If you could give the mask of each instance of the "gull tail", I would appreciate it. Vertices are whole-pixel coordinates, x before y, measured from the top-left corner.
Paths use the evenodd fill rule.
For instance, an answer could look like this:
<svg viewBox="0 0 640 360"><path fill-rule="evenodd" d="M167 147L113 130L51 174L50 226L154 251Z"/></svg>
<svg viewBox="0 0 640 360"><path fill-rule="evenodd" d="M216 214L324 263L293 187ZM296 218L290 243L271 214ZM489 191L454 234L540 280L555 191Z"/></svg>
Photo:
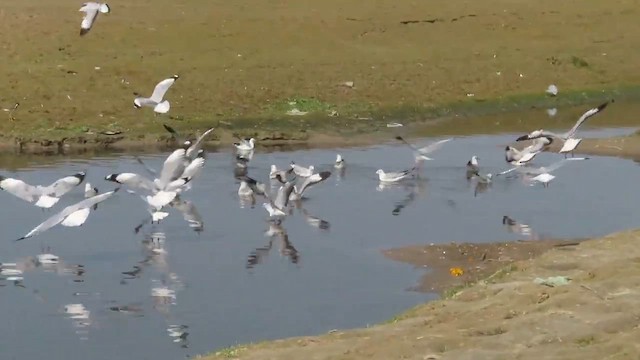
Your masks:
<svg viewBox="0 0 640 360"><path fill-rule="evenodd" d="M57 203L60 199L56 197L52 197L47 195L42 195L35 204L37 206L43 208L50 208Z"/></svg>
<svg viewBox="0 0 640 360"><path fill-rule="evenodd" d="M159 103L154 107L154 111L158 113L167 113L170 109L170 104L168 100L165 100Z"/></svg>

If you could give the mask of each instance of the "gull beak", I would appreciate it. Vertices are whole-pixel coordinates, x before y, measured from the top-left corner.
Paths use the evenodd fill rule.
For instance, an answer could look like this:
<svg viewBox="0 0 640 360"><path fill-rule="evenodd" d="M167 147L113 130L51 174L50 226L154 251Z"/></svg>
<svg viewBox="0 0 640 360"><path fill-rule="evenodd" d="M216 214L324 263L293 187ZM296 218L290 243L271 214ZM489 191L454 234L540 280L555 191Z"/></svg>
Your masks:
<svg viewBox="0 0 640 360"><path fill-rule="evenodd" d="M516 141L520 141L529 140L529 135L525 135L518 137L516 140Z"/></svg>

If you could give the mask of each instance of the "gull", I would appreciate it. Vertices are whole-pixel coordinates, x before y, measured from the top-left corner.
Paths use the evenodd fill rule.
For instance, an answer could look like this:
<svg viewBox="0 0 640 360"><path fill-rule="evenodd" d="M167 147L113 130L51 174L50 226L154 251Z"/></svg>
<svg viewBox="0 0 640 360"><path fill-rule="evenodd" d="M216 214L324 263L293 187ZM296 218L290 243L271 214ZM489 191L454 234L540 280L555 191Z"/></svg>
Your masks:
<svg viewBox="0 0 640 360"><path fill-rule="evenodd" d="M197 138L195 142L190 141L185 139L182 146L186 147L186 155L189 160L194 160L200 153L204 140L209 134L215 130L215 128L210 128ZM168 132L172 134L174 138L180 136L177 131L168 125L164 124L162 125Z"/></svg>
<svg viewBox="0 0 640 360"><path fill-rule="evenodd" d="M272 164L270 170L269 178L275 180L277 180L283 184L287 182L287 176L292 173L294 172L294 170L292 166L289 170L280 170L275 166L277 165Z"/></svg>
<svg viewBox="0 0 640 360"><path fill-rule="evenodd" d="M34 186L17 179L0 176L0 189L4 190L19 198L42 208L49 208L56 204L63 195L69 192L74 188L83 182L86 172L80 172L73 175L62 178L47 186Z"/></svg>
<svg viewBox="0 0 640 360"><path fill-rule="evenodd" d="M314 166L312 165L307 168L304 167L296 164L292 161L290 164L291 168L293 172L296 176L305 177L313 176Z"/></svg>
<svg viewBox="0 0 640 360"><path fill-rule="evenodd" d="M252 178L247 176L240 177L240 186L238 191L238 195L243 197L247 197L255 195L255 194L260 195L266 195L266 188L265 184L257 182L256 180Z"/></svg>
<svg viewBox="0 0 640 360"><path fill-rule="evenodd" d="M556 96L558 93L558 89L556 85L552 84L551 85L550 84L546 90L546 93L551 96Z"/></svg>
<svg viewBox="0 0 640 360"><path fill-rule="evenodd" d="M254 138L250 138L242 139L239 138L239 142L234 142L233 144L236 148L237 150L244 151L249 151L254 149L255 147L255 140Z"/></svg>
<svg viewBox="0 0 640 360"><path fill-rule="evenodd" d="M294 191L294 182L287 182L278 189L275 200L268 198L268 202L263 203L263 207L268 211L270 217L274 218L287 216L285 211L288 204L291 193Z"/></svg>
<svg viewBox="0 0 640 360"><path fill-rule="evenodd" d="M331 172L327 171L322 171L324 172L317 173L305 178L299 188L297 185L294 185L294 190L291 192L289 200L300 200L305 190L311 186L321 182L325 180L331 176Z"/></svg>
<svg viewBox="0 0 640 360"><path fill-rule="evenodd" d="M376 172L381 182L397 182L406 178L407 178L412 175L412 174L415 169L415 167L411 169L398 172L385 172L381 169L378 169Z"/></svg>
<svg viewBox="0 0 640 360"><path fill-rule="evenodd" d="M337 169L341 169L345 166L345 162L341 155L339 154L336 155L336 160L334 166Z"/></svg>
<svg viewBox="0 0 640 360"><path fill-rule="evenodd" d="M99 12L100 13L106 14L110 12L110 7L106 3L88 2L83 4L83 6L78 10L85 13L81 25L80 36L84 36L89 32L98 16Z"/></svg>
<svg viewBox="0 0 640 360"><path fill-rule="evenodd" d="M16 242L39 234L59 224L69 227L75 227L83 225L89 216L91 207L106 200L115 194L120 188L116 188L115 190L91 197L92 198L85 199L75 204L68 206L58 213L52 216L33 229L25 235L17 239Z"/></svg>
<svg viewBox="0 0 640 360"><path fill-rule="evenodd" d="M149 98L142 97L138 97L134 99L134 106L137 110L143 107L152 107L155 113L167 113L170 108L170 104L168 100L163 100L166 93L173 84L179 77L178 75L174 75L171 77L163 80L156 85L152 94Z"/></svg>
<svg viewBox="0 0 640 360"><path fill-rule="evenodd" d="M558 134L541 129L533 131L529 134L520 137L515 141L519 141L535 139L543 137L552 137L563 141L563 146L559 152L565 154L570 153L572 154L582 140L575 137L578 129L585 121L594 116L606 108L610 101L608 101L594 108L588 110L582 115L571 129L564 133Z"/></svg>
<svg viewBox="0 0 640 360"><path fill-rule="evenodd" d="M531 145L528 146L521 150L517 150L516 148L510 146L506 146L505 151L505 161L513 165L517 165L518 166L523 165L531 161L537 155L545 149L549 145L553 142L553 137L543 136L545 137L536 138Z"/></svg>
<svg viewBox="0 0 640 360"><path fill-rule="evenodd" d="M409 143L401 136L396 136L395 138L401 141L414 150L416 161L427 160L433 160L426 155L433 152L440 148L446 143L452 140L452 138L444 139L430 144L421 148L418 148L413 145Z"/></svg>
<svg viewBox="0 0 640 360"><path fill-rule="evenodd" d="M523 168L517 166L511 169L504 171L497 175L502 175L516 170L527 175L534 176L531 180L533 181L542 183L544 187L548 187L550 182L556 177L550 173L572 161L576 161L587 160L590 158L566 158L551 164L551 165L538 168Z"/></svg>
<svg viewBox="0 0 640 360"><path fill-rule="evenodd" d="M467 163L466 166L466 177L467 179L471 179L479 169L478 157L474 155Z"/></svg>

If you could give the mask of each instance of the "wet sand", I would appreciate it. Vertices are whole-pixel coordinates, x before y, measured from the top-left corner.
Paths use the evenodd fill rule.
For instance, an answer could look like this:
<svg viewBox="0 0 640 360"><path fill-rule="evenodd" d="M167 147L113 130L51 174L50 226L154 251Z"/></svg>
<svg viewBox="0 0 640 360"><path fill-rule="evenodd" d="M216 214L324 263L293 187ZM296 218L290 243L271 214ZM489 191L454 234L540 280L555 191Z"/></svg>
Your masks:
<svg viewBox="0 0 640 360"><path fill-rule="evenodd" d="M555 246L534 259L516 261L487 279L451 293L449 298L421 305L395 317L387 323L364 329L335 331L325 335L287 339L225 349L203 358L210 359L235 358L244 359L432 359L637 359L640 355L640 346L636 341L640 336L639 288L640 284L640 230L617 233L571 246ZM537 278L544 278L561 276L570 281L565 285L549 286L533 282ZM482 252L471 252L476 256Z"/></svg>

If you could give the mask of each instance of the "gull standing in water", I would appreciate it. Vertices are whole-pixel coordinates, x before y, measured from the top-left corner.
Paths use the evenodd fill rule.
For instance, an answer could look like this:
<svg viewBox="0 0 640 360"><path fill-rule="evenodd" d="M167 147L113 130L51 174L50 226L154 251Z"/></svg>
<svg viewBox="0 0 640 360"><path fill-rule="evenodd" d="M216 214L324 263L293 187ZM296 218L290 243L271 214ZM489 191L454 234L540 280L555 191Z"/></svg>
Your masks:
<svg viewBox="0 0 640 360"><path fill-rule="evenodd" d="M86 174L85 172L80 172L73 175L62 178L47 186L34 186L17 179L0 176L0 189L6 191L19 198L42 208L49 208L56 204L63 195L69 192L74 188L83 182Z"/></svg>
<svg viewBox="0 0 640 360"><path fill-rule="evenodd" d="M88 2L83 4L83 6L78 10L85 13L81 25L80 36L86 35L92 27L100 12L101 13L106 14L110 12L109 6L106 3Z"/></svg>
<svg viewBox="0 0 640 360"><path fill-rule="evenodd" d="M466 166L466 179L470 179L475 176L479 169L479 165L478 158L475 154L467 163Z"/></svg>
<svg viewBox="0 0 640 360"><path fill-rule="evenodd" d="M597 107L588 110L582 115L571 129L564 133L558 134L541 129L533 131L529 134L519 137L516 141L530 140L545 137L552 137L563 141L563 146L559 152L564 154L571 153L573 157L574 150L575 150L583 139L575 138L578 129L585 121L594 116L606 108L609 102L605 102Z"/></svg>
<svg viewBox="0 0 640 360"><path fill-rule="evenodd" d="M379 168L376 172L381 182L397 182L412 176L416 168L414 168L398 172L386 172Z"/></svg>
<svg viewBox="0 0 640 360"><path fill-rule="evenodd" d="M400 141L404 143L412 149L413 148L416 161L429 160L433 160L427 156L427 155L439 149L446 143L452 140L452 138L444 139L430 144L421 148L418 148L408 142L401 136L396 136L395 138Z"/></svg>
<svg viewBox="0 0 640 360"><path fill-rule="evenodd" d="M336 155L336 160L333 168L340 169L344 168L345 164L345 162L340 153Z"/></svg>
<svg viewBox="0 0 640 360"><path fill-rule="evenodd" d="M92 198L85 199L75 204L68 206L58 213L52 216L23 236L15 241L26 239L39 234L59 224L69 227L75 227L83 225L87 219L90 213L90 209L94 206L106 200L115 194L120 188L116 188L115 190L91 197Z"/></svg>
<svg viewBox="0 0 640 360"><path fill-rule="evenodd" d="M159 113L163 114L168 112L170 109L170 104L168 100L163 100L166 93L179 77L178 75L174 75L171 77L163 80L156 85L152 94L149 98L142 97L138 97L134 99L134 106L137 110L143 107L153 107L155 114Z"/></svg>

